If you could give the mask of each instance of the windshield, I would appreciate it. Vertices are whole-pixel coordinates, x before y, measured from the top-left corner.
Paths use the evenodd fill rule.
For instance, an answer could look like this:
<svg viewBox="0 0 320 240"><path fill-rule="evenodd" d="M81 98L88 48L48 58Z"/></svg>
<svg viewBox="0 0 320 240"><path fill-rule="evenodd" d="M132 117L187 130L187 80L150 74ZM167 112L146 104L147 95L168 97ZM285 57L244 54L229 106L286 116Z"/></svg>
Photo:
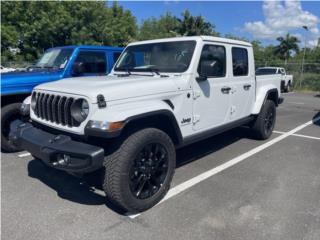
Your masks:
<svg viewBox="0 0 320 240"><path fill-rule="evenodd" d="M73 51L72 47L67 49L52 49L45 52L44 54L40 59L35 66L35 67L40 68L52 68L63 69L68 61Z"/></svg>
<svg viewBox="0 0 320 240"><path fill-rule="evenodd" d="M131 46L127 47L123 54L121 56L114 69L116 71L133 71L146 72L150 71L173 72L183 72L187 70L190 64L193 54L196 42L194 41L180 41L176 42L166 42L146 44L136 45Z"/></svg>
<svg viewBox="0 0 320 240"><path fill-rule="evenodd" d="M265 75L272 74L276 74L277 69L271 68L258 68L256 71L256 75Z"/></svg>

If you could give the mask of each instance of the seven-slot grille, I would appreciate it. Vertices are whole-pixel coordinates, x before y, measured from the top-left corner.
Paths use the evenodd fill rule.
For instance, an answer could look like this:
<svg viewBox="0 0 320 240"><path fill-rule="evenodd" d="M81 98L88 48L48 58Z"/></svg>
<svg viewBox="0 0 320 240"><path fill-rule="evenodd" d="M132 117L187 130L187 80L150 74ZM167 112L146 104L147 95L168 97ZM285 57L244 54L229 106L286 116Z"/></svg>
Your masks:
<svg viewBox="0 0 320 240"><path fill-rule="evenodd" d="M71 127L80 125L80 123L74 119L71 115L71 105L76 99L70 97L62 96L51 94L36 92L34 92L33 95L36 99L36 103L34 111L35 115L41 119L64 125Z"/></svg>

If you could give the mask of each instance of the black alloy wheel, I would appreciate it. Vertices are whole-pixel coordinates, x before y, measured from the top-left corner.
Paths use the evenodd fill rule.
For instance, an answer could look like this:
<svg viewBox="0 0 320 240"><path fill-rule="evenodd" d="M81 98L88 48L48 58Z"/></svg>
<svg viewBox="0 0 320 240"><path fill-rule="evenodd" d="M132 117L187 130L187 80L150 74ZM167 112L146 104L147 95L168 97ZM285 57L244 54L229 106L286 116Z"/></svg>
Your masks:
<svg viewBox="0 0 320 240"><path fill-rule="evenodd" d="M130 178L130 189L132 193L136 198L141 199L146 199L151 197L159 191L163 184L166 178L168 171L168 154L165 148L159 143L152 143L145 146L138 154L133 163L131 167L129 176Z"/></svg>
<svg viewBox="0 0 320 240"><path fill-rule="evenodd" d="M269 135L270 133L273 129L275 121L275 115L274 110L273 108L269 108L265 117L264 122L264 128L266 135Z"/></svg>

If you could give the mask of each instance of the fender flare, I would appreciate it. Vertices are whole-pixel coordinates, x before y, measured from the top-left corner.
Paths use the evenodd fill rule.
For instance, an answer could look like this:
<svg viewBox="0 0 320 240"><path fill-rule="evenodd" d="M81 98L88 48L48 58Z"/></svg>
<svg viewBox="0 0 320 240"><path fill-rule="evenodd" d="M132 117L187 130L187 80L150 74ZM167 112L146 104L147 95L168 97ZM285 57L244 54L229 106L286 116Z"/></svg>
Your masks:
<svg viewBox="0 0 320 240"><path fill-rule="evenodd" d="M181 134L180 128L176 119L172 111L170 111L166 109L161 109L163 110L158 110L144 113L132 116L126 119L124 128L123 129L131 123L134 123L134 121L142 120L146 120L154 117L164 116L169 119L171 125L174 131L174 133L177 139L176 139L178 144L181 144L183 141L182 132Z"/></svg>
<svg viewBox="0 0 320 240"><path fill-rule="evenodd" d="M275 101L276 99L275 103L277 107L278 106L278 102L279 96L278 90L275 88L273 89L271 89L266 92L266 94L265 98L263 102L263 106L267 100L270 95L271 97L271 94L275 94L276 95L275 99L276 97Z"/></svg>
<svg viewBox="0 0 320 240"><path fill-rule="evenodd" d="M276 106L278 106L279 98L279 93L277 88L270 88L272 89L268 89L264 94L264 96L263 101L261 97L259 100L256 100L256 103L254 107L253 108L252 114L254 115L259 114L262 107L265 103L267 99L271 99L274 100ZM273 95L273 94L275 95L274 99L270 98L269 96ZM262 92L261 94L263 94Z"/></svg>
<svg viewBox="0 0 320 240"><path fill-rule="evenodd" d="M135 124L135 122L142 121L146 121L149 119L155 120L153 119L161 117L167 119L165 120L169 120L169 124L167 121L166 123L170 125L170 129L174 132L171 132L171 136L169 137L174 137L174 142L176 145L180 145L183 141L183 139L181 131L177 121L172 111L168 109L160 109L158 110L154 110L130 116L123 120L124 124L124 126L120 129L116 131L110 132L102 131L99 129L95 129L88 127L88 124L85 128L85 135L88 136L92 136L104 138L113 138L118 137L133 124Z"/></svg>

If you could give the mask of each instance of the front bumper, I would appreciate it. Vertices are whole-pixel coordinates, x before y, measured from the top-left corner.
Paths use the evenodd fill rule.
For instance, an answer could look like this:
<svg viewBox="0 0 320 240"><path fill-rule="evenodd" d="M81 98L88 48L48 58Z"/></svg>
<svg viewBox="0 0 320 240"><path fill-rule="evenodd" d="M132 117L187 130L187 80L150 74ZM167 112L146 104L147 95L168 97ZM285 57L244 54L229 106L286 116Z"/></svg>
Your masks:
<svg viewBox="0 0 320 240"><path fill-rule="evenodd" d="M34 127L31 123L24 123L18 120L17 120L11 125L10 138L14 144L26 150L36 157L42 160L46 164L54 168L73 173L86 173L94 171L102 167L104 156L104 152L103 148L72 140L70 136L62 135L55 135Z"/></svg>

